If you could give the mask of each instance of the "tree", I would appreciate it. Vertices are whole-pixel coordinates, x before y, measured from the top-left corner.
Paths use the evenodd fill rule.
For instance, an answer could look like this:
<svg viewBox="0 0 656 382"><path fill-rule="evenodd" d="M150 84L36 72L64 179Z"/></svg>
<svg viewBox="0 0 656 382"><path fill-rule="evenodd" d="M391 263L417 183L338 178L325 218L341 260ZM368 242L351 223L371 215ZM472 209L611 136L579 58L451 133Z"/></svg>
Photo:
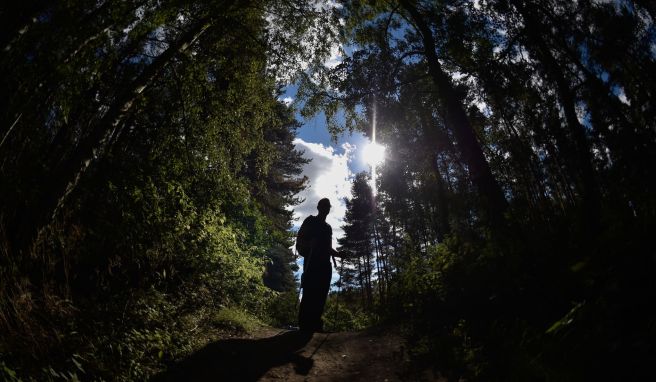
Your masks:
<svg viewBox="0 0 656 382"><path fill-rule="evenodd" d="M0 128L0 232L0 245L5 251L0 262L0 297L3 309L0 350L26 377L39 378L49 364L59 371L75 351L95 354L84 363L85 377L93 379L148 379L161 359L174 358L192 349L196 328L216 326L215 314L222 309L234 309L266 319L293 315L294 259L290 249L292 208L306 182L300 175L304 160L292 144L298 125L293 110L279 101L281 78L300 68L308 49L293 54L296 40L318 32L313 20L331 14L302 2L281 4L268 2L166 3L146 1L100 2L91 8L75 0L36 8L36 20L26 29L15 30L0 60L4 75L0 114L4 122ZM273 10L278 18L289 14L294 33L277 29L269 23ZM273 54L289 50L284 68L275 66ZM18 301L18 290L33 296L35 303ZM77 333L62 340L51 333ZM24 321L23 311L34 314Z"/></svg>
<svg viewBox="0 0 656 382"><path fill-rule="evenodd" d="M147 1L137 1L133 3L112 4L105 2L89 11L76 2L24 10L26 15L36 11L34 26L11 32L17 35L7 47L10 54L4 56L1 65L10 74L5 78L6 91L0 114L3 119L2 144L18 148L5 152L2 160L4 176L20 179L19 173L30 173L31 181L8 186L3 192L16 208L7 214L9 220L20 221L10 234L16 251L21 253L32 244L38 233L57 216L89 166L104 156L114 143L131 116L137 113L142 95L173 62L191 50L190 63L202 46L219 46L233 43L235 35L251 41L266 53L264 71L273 78L289 78L309 60L320 61L330 50L330 23L318 23L314 21L331 17L330 9L314 8L304 2L273 3L262 1L248 4L235 1L201 4L187 2L166 4ZM309 48L297 49L299 39L312 38L315 34L320 35ZM290 27L284 30L266 20L286 19ZM32 126L47 126L45 130L33 130ZM77 102L80 93L88 102ZM42 192L39 185L46 185L48 192ZM23 72L27 66L33 66L29 72ZM56 30L55 34L47 33L49 29Z"/></svg>
<svg viewBox="0 0 656 382"><path fill-rule="evenodd" d="M347 269L342 275L342 282L346 284L346 289L359 289L363 307L371 307L373 303L373 297L372 278L376 276L373 271L374 235L374 200L372 190L368 183L369 179L366 173L362 172L356 175L352 185L351 198L346 200L346 213L344 219L345 225L343 226L344 236L337 240L340 246L338 250L348 254L348 257L342 259L342 270Z"/></svg>
<svg viewBox="0 0 656 382"><path fill-rule="evenodd" d="M466 370L472 359L454 357L453 348L439 345L450 341L465 354L477 354L491 365L505 365L480 375L480 368L469 371L474 378L521 379L542 378L545 374L577 379L599 359L624 358L612 350L618 346L639 359L633 328L611 329L627 319L620 309L647 312L643 301L656 293L656 287L643 270L652 263L640 251L626 250L646 243L647 224L656 215L645 198L650 187L643 180L654 176L654 142L651 116L654 56L649 47L655 42L650 8L640 1L617 3L503 0L471 3L453 1L343 2L345 41L352 53L325 78L332 86L322 88L316 80L309 108L324 105L329 112L346 108L346 127L369 133L374 103L378 110L377 137L390 153L381 171L377 196L381 212L376 225L382 251L389 254L391 315L411 321L418 344L430 343L433 361L449 360L451 366ZM532 348L536 350L528 368L510 366ZM641 330L652 333L653 316L640 321ZM570 350L565 343L587 349L585 354ZM630 368L626 362L621 368L607 367L603 373Z"/></svg>

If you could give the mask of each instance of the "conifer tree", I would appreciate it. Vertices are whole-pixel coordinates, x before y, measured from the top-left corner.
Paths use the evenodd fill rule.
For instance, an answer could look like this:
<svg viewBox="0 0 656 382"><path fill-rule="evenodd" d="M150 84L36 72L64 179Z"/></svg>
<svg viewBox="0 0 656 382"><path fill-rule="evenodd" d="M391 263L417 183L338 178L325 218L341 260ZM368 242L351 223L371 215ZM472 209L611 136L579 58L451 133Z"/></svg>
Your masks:
<svg viewBox="0 0 656 382"><path fill-rule="evenodd" d="M344 236L338 240L340 250L349 256L341 261L345 262L342 267L347 270L342 276L347 288L356 288L360 290L363 307L370 307L373 302L373 280L376 276L373 269L374 247L374 202L372 190L368 183L369 179L366 173L362 172L356 175L353 181L351 192L351 198L346 200L346 211L344 219Z"/></svg>

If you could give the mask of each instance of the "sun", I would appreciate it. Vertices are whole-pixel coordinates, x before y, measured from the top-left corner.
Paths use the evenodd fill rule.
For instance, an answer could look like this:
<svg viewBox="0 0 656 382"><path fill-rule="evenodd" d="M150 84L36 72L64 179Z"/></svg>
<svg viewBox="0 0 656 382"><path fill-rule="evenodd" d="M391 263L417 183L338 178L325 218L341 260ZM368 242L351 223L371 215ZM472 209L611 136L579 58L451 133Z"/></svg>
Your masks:
<svg viewBox="0 0 656 382"><path fill-rule="evenodd" d="M363 152L363 158L366 163L373 167L377 166L383 162L385 158L385 147L376 143L370 143L364 147Z"/></svg>

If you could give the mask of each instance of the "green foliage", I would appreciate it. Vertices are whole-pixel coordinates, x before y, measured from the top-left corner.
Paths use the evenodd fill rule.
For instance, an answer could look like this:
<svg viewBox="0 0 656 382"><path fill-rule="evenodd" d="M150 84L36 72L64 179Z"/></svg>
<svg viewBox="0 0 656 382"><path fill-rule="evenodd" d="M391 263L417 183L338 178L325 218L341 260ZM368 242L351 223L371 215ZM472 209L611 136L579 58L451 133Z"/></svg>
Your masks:
<svg viewBox="0 0 656 382"><path fill-rule="evenodd" d="M352 331L361 330L375 325L377 322L376 316L371 311L363 309L363 307L355 304L350 304L346 301L342 299L345 297L334 293L328 296L323 316L324 328L330 331Z"/></svg>
<svg viewBox="0 0 656 382"><path fill-rule="evenodd" d="M280 327L289 327L296 326L297 322L298 309L300 301L299 300L299 293L297 289L293 289L285 292L277 292L274 298L270 299L269 304L266 310L268 319L273 326Z"/></svg>
<svg viewBox="0 0 656 382"><path fill-rule="evenodd" d="M0 177L13 182L0 182L0 248L0 350L19 377L124 380L145 380L168 362L178 360L229 330L251 329L255 317L290 322L291 293L296 287L289 229L297 193L306 186L300 174L305 162L293 144L298 125L293 110L279 101L279 79L294 77L304 57L320 60L330 39L317 38L309 56L306 44L299 52L297 38L332 32L330 23L316 29L315 20L330 18L331 12L300 4L261 2L245 4L230 2L206 3L149 1L89 4L73 1L54 4L19 7L15 22L9 22L13 12L0 12L7 34L2 33L3 54L0 65L6 71L0 103L0 119L13 122L2 128ZM298 35L270 26L265 15L274 9Z"/></svg>
<svg viewBox="0 0 656 382"><path fill-rule="evenodd" d="M577 303L564 317L554 322L545 332L547 334L554 334L560 332L564 330L573 323L578 312L585 303Z"/></svg>
<svg viewBox="0 0 656 382"><path fill-rule="evenodd" d="M378 142L386 144L390 159L379 171L376 199L369 198L363 174L356 178L343 247L363 256L345 268L342 293L329 299L325 318L330 329L357 329L377 321L376 311L405 325L415 359L437 368L454 380L548 380L635 379L650 370L656 326L651 305L656 298L652 236L656 218L653 179L656 175L654 7L645 1L602 2L554 0L525 1L431 2L340 1L337 7L304 2L105 1L92 4L73 0L53 3L20 2L0 11L0 84L0 334L0 376L6 379L71 380L145 380L167 361L177 360L204 345L216 324L242 331L254 316L282 324L294 321L296 299L289 210L306 181L300 177L303 158L294 148L295 111L278 102L280 79L298 78L304 116L324 111L332 134L348 128L368 134L376 112ZM342 63L334 67L323 64L337 38L348 48Z"/></svg>
<svg viewBox="0 0 656 382"><path fill-rule="evenodd" d="M21 379L17 377L17 373L6 365L4 361L0 361L0 376L2 376L2 379L8 382L17 382L22 381Z"/></svg>
<svg viewBox="0 0 656 382"><path fill-rule="evenodd" d="M250 314L242 310L233 308L221 308L212 318L212 324L218 326L216 327L224 328L244 333L251 333L259 327L262 326L262 322Z"/></svg>
<svg viewBox="0 0 656 382"><path fill-rule="evenodd" d="M343 127L358 129L370 137L376 120L376 140L387 147L388 161L379 169L376 202L377 251L386 266L387 300L380 310L405 325L416 359L457 380L574 380L639 378L653 357L654 317L648 304L656 294L653 278L654 256L648 233L654 224L653 186L644 182L656 174L654 120L644 117L654 114L654 10L644 2L628 1L618 3L508 0L480 2L378 1L343 1L344 41L353 51L332 71L318 73L314 85L305 87L308 111L323 109L333 123L340 114L362 113L357 124L347 117Z"/></svg>
<svg viewBox="0 0 656 382"><path fill-rule="evenodd" d="M338 239L339 250L345 257L341 259L339 269L340 274L339 287L347 291L358 290L362 297L362 309L370 309L374 301L374 293L372 279L378 276L380 281L383 277L383 272L379 270L377 275L374 271L374 261L382 261L379 252L374 253L375 243L375 229L374 198L367 174L362 172L354 177L351 193L351 198L346 199L346 210L343 228L344 236Z"/></svg>

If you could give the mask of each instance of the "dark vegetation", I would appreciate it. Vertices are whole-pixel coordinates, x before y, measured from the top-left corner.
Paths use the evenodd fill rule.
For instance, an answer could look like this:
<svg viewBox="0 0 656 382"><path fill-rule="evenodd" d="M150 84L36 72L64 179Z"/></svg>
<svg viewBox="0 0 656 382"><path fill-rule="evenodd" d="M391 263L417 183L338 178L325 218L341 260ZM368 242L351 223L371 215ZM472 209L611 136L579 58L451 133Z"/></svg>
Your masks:
<svg viewBox="0 0 656 382"><path fill-rule="evenodd" d="M645 2L543 1L505 0L472 2L452 1L344 2L345 37L355 48L351 56L327 76L331 91L314 90L308 106L329 110L345 107L352 127L371 133L372 122L377 119L377 139L387 147L388 157L379 172L374 212L362 210L361 201L369 197L355 184L343 247L375 255L376 287L371 288L369 278L362 279L363 299L379 301L379 311L390 320L406 324L416 358L454 376L485 380L622 380L651 374L656 320L650 309L655 296L655 249L649 238L656 222L654 178L656 166L655 41L654 8ZM363 229L348 230L366 221L371 239L362 241ZM356 119L359 108L364 109L365 120Z"/></svg>
<svg viewBox="0 0 656 382"><path fill-rule="evenodd" d="M298 62L319 51L298 51L299 41L322 14L303 4L268 4L264 2L161 2L147 1L98 1L27 2L2 5L2 82L0 168L0 251L0 355L0 378L143 380L169 360L178 359L203 345L212 331L249 329L255 317L276 324L290 324L295 316L296 287L293 272L296 266L292 252L291 211L306 180L299 176L305 161L292 144L298 124L291 109L278 101L278 80L289 77ZM289 37L267 30L266 11L288 21L280 26ZM285 58L279 62L267 58L275 54Z"/></svg>
<svg viewBox="0 0 656 382"><path fill-rule="evenodd" d="M220 337L262 322L278 325L294 323L296 296L290 208L306 182L299 175L305 161L292 144L298 126L293 109L277 101L282 84L298 80L304 115L325 111L333 133L354 128L369 135L375 118L378 141L387 147L387 161L379 168L375 198L365 174L356 175L339 249L358 255L340 266L342 277L327 306L326 321L334 330L358 329L382 320L404 327L417 367L432 367L450 377L472 380L632 380L650 374L655 351L656 254L651 236L656 224L656 104L656 8L648 1L539 0L342 2L340 8L318 7L306 2L64 1L47 4L30 0L0 7L2 89L0 111L0 378L8 380L143 380L204 346L210 336ZM349 55L334 69L322 65L337 38L349 48Z"/></svg>

